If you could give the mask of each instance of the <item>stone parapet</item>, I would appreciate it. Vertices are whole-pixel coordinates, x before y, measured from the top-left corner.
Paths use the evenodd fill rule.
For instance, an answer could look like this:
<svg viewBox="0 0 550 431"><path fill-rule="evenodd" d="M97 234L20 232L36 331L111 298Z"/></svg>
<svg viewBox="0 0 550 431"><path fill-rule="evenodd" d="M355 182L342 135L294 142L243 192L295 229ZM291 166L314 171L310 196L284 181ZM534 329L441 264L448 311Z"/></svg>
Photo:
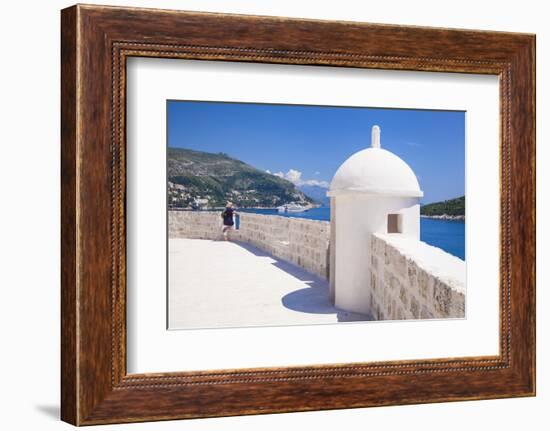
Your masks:
<svg viewBox="0 0 550 431"><path fill-rule="evenodd" d="M222 238L222 220L218 212L194 211L188 211L168 210L168 234L169 238L180 238L203 239L217 240Z"/></svg>
<svg viewBox="0 0 550 431"><path fill-rule="evenodd" d="M448 318L465 318L465 287L466 267L464 261L436 247L431 246L421 241L398 234L373 234L371 242L371 271L370 278L371 300L370 308L375 320L386 320Z"/></svg>
<svg viewBox="0 0 550 431"><path fill-rule="evenodd" d="M291 262L320 277L328 280L329 268L329 253L330 223L323 221L310 220L272 215L257 214L241 212L239 216L239 229L231 232L231 239L251 244L278 258ZM185 211L169 210L168 215L168 233L170 238L184 238L222 240L222 220L220 215L221 211Z"/></svg>
<svg viewBox="0 0 550 431"><path fill-rule="evenodd" d="M378 320L424 319L435 318L465 318L465 285L466 269L464 261L438 248L400 234L373 234L370 242L371 252L370 265L365 265L365 271L370 271L370 304L370 313ZM328 222L261 214L240 213L240 228L231 232L231 239L253 245L277 258L293 263L324 279L329 279L329 256L330 226ZM170 238L184 238L222 240L222 220L219 211L185 211L169 210L168 215L168 232Z"/></svg>

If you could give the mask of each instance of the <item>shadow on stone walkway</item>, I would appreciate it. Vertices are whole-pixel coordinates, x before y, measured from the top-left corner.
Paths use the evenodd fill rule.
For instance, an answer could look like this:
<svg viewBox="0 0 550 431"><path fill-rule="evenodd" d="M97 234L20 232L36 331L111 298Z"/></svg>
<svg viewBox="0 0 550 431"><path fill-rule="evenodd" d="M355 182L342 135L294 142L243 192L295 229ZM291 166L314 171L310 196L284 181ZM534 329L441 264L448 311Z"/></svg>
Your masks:
<svg viewBox="0 0 550 431"><path fill-rule="evenodd" d="M337 308L330 301L328 281L316 275L312 274L301 268L293 264L280 259L252 245L240 242L235 242L241 247L258 257L268 257L272 259L272 264L297 279L308 285L309 287L296 290L285 295L281 299L283 306L291 310L303 313L316 314L332 314L336 316L338 322L346 322L369 321L374 320L370 315L345 311Z"/></svg>

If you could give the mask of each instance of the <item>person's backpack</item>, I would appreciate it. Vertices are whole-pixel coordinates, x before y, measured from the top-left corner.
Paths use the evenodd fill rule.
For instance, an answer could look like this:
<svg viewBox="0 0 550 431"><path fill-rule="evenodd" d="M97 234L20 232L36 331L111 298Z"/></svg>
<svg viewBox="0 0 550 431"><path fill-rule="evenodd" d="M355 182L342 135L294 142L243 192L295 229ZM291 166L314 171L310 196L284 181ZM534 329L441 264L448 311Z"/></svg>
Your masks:
<svg viewBox="0 0 550 431"><path fill-rule="evenodd" d="M221 213L221 218L224 219L226 215L226 210L224 209Z"/></svg>

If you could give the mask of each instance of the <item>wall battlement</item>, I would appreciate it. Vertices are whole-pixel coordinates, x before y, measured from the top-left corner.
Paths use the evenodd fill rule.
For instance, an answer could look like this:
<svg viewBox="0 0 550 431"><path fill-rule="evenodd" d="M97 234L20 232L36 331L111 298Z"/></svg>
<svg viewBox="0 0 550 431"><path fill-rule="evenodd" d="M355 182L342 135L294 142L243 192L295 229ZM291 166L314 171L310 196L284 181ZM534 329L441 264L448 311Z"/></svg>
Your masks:
<svg viewBox="0 0 550 431"><path fill-rule="evenodd" d="M421 241L398 234L373 234L371 241L371 312L377 320L421 319L438 318L465 318L465 285L466 269L465 262L436 247L431 246Z"/></svg>
<svg viewBox="0 0 550 431"><path fill-rule="evenodd" d="M281 259L291 262L320 277L328 280L329 268L329 246L330 226L328 222L271 215L255 214L240 212L240 228L231 232L231 239L251 244ZM222 239L222 220L220 216L220 211L169 211L168 219L169 223L169 238L188 238L218 240Z"/></svg>
<svg viewBox="0 0 550 431"><path fill-rule="evenodd" d="M370 237L370 262L362 267L369 275L369 282L364 287L370 294L370 313L378 320L424 319L433 318L465 318L465 262L438 248L400 234L375 234ZM232 240L249 243L278 258L291 262L320 277L329 279L330 244L330 226L328 222L261 214L240 213L240 229L231 232ZM169 238L187 238L217 240L222 240L222 221L219 211L172 211L168 212Z"/></svg>

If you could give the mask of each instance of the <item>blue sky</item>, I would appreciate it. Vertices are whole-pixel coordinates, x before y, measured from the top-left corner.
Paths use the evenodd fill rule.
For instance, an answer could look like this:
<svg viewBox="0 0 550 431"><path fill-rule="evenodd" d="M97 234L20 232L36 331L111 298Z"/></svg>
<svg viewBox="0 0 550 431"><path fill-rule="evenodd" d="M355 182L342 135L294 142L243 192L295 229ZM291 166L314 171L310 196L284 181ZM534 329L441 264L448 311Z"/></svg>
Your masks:
<svg viewBox="0 0 550 431"><path fill-rule="evenodd" d="M410 110L394 109L334 107L179 101L168 101L168 147L180 147L209 152L224 152L259 169L283 176L298 184L314 184L327 185L340 165L352 154L370 145L371 129L375 124L381 127L381 146L397 155L410 165L417 176L424 195L421 203L428 203L464 195L465 179L465 113L461 111Z"/></svg>

